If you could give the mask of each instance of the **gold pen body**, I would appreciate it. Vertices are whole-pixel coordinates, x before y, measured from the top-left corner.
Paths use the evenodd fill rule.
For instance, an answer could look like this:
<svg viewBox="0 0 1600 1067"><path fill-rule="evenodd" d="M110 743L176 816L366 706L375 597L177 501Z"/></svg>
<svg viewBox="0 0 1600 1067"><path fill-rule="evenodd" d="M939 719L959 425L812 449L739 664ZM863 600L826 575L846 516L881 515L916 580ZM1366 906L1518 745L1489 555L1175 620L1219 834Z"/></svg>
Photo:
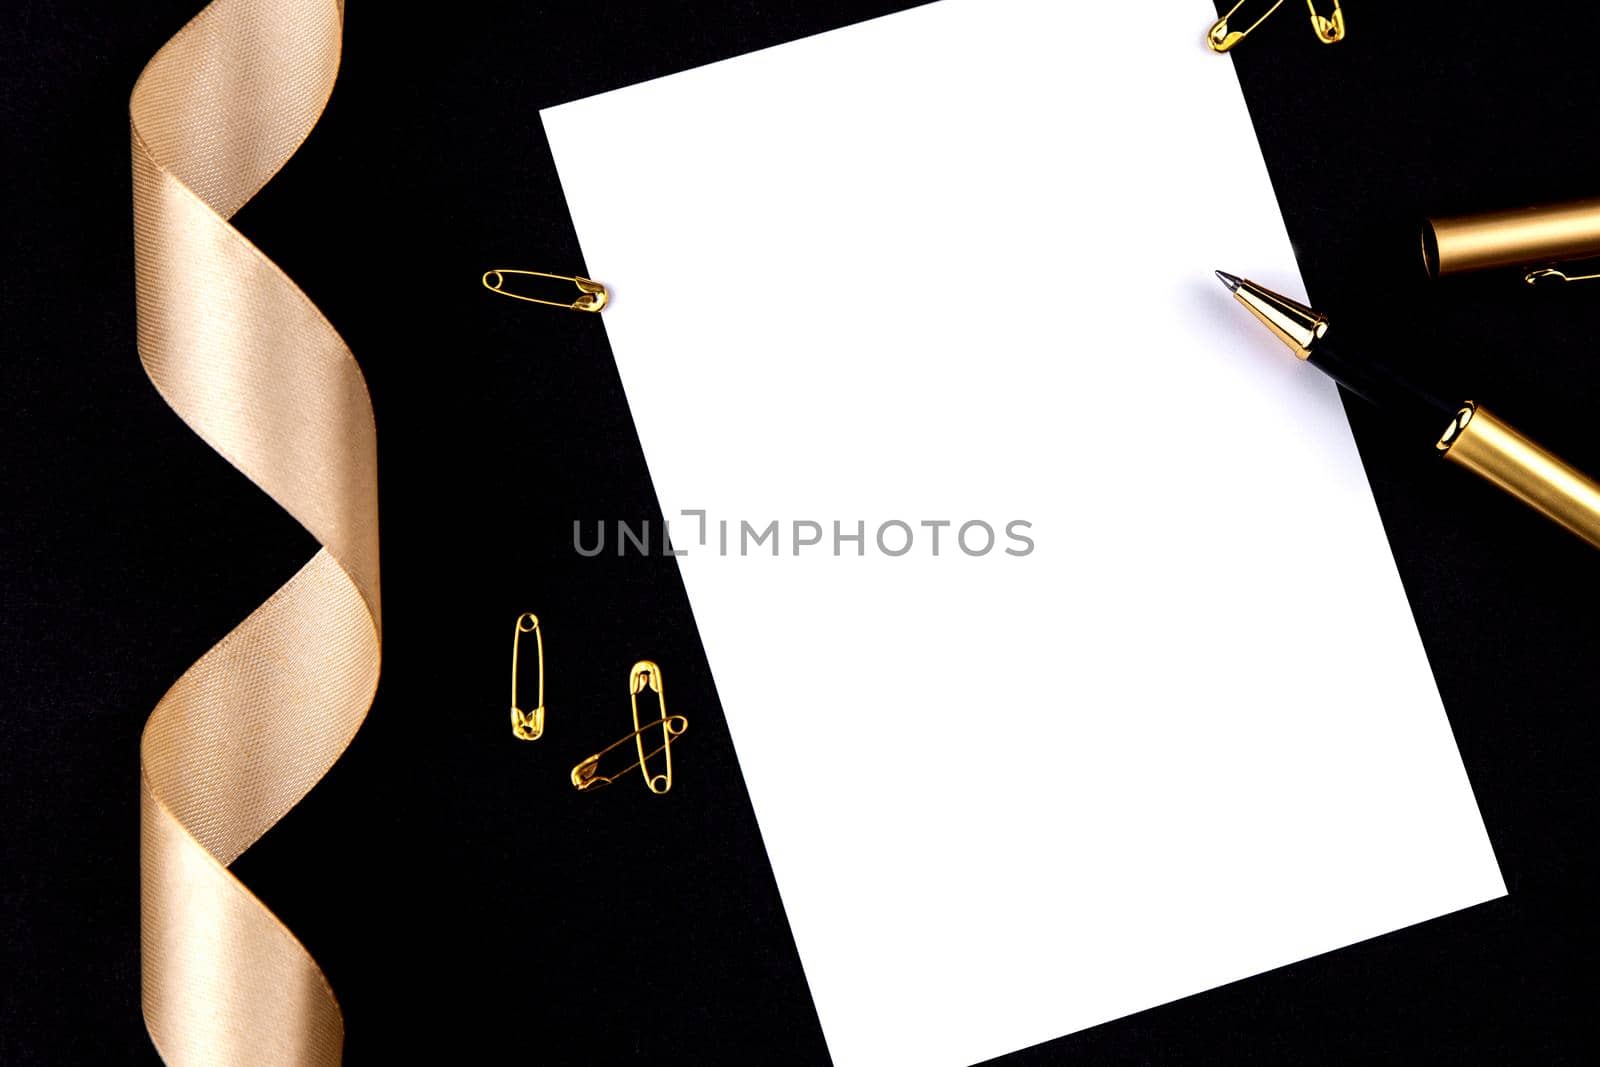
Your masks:
<svg viewBox="0 0 1600 1067"><path fill-rule="evenodd" d="M1398 409L1405 419L1436 437L1434 448L1448 461L1474 473L1592 544L1600 548L1600 484L1546 450L1473 401L1449 406L1384 369L1345 358L1327 347L1328 321L1325 315L1254 283L1219 271L1218 276L1237 300L1303 360L1312 363L1355 392L1384 407Z"/></svg>
<svg viewBox="0 0 1600 1067"><path fill-rule="evenodd" d="M1477 474L1592 544L1600 548L1600 484L1538 445L1476 403L1467 402L1435 446L1451 462Z"/></svg>

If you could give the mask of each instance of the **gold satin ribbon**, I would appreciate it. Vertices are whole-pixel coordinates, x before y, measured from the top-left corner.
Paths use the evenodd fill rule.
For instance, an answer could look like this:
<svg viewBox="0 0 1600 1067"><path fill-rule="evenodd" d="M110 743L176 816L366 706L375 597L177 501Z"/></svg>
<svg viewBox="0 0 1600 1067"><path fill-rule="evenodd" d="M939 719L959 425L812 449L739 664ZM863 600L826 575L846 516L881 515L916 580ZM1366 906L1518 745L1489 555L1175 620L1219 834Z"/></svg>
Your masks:
<svg viewBox="0 0 1600 1067"><path fill-rule="evenodd" d="M215 0L152 57L131 95L138 346L147 375L180 418L308 529L323 547L294 577L189 669L155 707L144 730L141 761L142 1001L146 1026L163 1059L171 1065L323 1065L341 1061L343 1017L321 970L292 934L225 868L309 792L344 750L367 714L379 675L380 644L375 429L365 380L342 339L291 280L226 221L266 183L306 138L326 104L338 70L343 11L340 0Z"/></svg>

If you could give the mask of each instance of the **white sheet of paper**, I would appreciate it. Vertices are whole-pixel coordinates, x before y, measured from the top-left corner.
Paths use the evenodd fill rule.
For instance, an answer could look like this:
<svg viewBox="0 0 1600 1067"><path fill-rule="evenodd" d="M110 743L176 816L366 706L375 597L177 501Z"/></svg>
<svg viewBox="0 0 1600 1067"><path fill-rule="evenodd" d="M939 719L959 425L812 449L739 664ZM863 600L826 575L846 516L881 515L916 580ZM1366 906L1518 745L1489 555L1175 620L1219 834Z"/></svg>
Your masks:
<svg viewBox="0 0 1600 1067"><path fill-rule="evenodd" d="M614 291L604 318L706 648L827 1041L838 1067L972 1063L1502 895L1504 890L1333 386L1274 342L1211 277L1215 266L1297 293L1293 261L1232 69L1198 42L1207 14L1188 2L1121 6L1088 38L1082 8L1049 0L946 1L545 111L543 116L588 267ZM954 536L971 519L996 527L995 549L968 557ZM889 519L911 526L913 550L892 558L874 540ZM759 531L777 519L780 538L739 555L740 521ZM1030 521L1031 554L1006 556L1008 521ZM821 523L824 542L794 552L794 521ZM833 521L868 538L834 556ZM677 758L680 775L694 774L692 733ZM931 554L929 520L951 520ZM693 694L677 692L672 707L693 717ZM685 511L705 510L706 543Z"/></svg>

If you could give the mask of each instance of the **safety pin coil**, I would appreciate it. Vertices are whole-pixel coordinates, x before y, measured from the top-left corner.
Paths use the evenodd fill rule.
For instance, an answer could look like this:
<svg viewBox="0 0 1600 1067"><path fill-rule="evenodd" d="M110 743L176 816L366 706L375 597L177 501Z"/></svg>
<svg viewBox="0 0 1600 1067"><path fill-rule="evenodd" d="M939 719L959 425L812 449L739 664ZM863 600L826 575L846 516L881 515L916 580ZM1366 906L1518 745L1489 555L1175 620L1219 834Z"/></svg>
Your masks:
<svg viewBox="0 0 1600 1067"><path fill-rule="evenodd" d="M482 284L492 291L511 298L542 305L587 312L599 312L608 304L609 296L606 286L594 280L578 276L568 276L536 271L505 269L493 269L485 272L482 277ZM580 294L576 299L568 302L540 298L512 291L505 287L509 276L542 278L574 283Z"/></svg>
<svg viewBox="0 0 1600 1067"><path fill-rule="evenodd" d="M1207 34L1207 45L1216 53L1226 53L1261 26L1282 4L1285 0L1277 0L1262 14L1243 30L1233 30L1230 26L1230 21L1249 0L1240 0L1227 13L1213 23ZM1307 0L1311 23L1318 40L1325 44L1334 44L1345 37L1345 23L1340 0L1333 0L1331 15L1325 16L1318 11L1316 0Z"/></svg>
<svg viewBox="0 0 1600 1067"><path fill-rule="evenodd" d="M530 741L539 739L543 733L546 714L544 700L544 661L541 630L537 616L531 613L524 613L517 618L514 628L511 674L511 684L510 715L513 734L519 739ZM518 665L520 641L522 634L531 632L534 636L537 653L538 694L537 705L530 713L519 709L517 693L519 669Z"/></svg>

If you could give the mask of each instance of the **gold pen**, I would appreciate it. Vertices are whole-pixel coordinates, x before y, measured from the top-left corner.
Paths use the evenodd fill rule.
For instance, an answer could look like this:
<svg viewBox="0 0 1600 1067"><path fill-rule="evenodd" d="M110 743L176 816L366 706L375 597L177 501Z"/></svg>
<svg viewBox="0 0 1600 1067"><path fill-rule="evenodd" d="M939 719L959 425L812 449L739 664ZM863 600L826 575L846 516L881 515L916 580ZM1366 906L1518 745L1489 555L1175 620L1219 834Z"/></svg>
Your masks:
<svg viewBox="0 0 1600 1067"><path fill-rule="evenodd" d="M1235 275L1216 271L1218 277L1238 301L1304 361L1310 363L1358 395L1397 414L1403 423L1434 440L1434 449L1447 460L1474 473L1600 548L1600 484L1556 457L1475 402L1446 403L1377 363L1349 358L1327 343L1328 317L1304 305Z"/></svg>

